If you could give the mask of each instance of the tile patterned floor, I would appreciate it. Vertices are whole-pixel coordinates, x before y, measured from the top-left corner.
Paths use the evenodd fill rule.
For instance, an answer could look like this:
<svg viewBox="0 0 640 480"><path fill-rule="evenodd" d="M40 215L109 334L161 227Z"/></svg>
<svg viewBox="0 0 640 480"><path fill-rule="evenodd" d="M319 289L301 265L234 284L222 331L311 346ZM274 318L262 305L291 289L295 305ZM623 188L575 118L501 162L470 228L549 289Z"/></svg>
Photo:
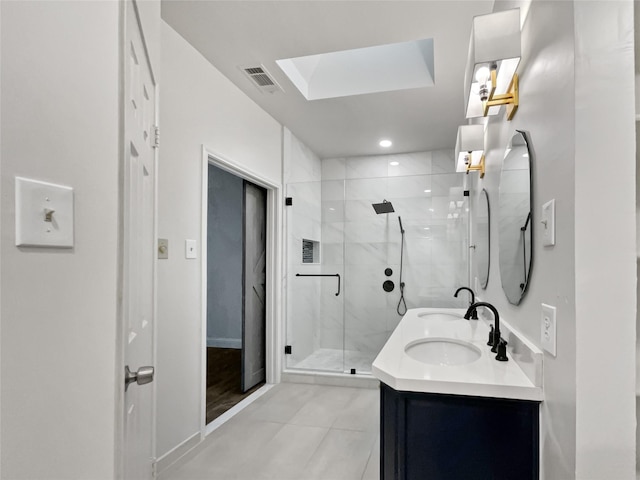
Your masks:
<svg viewBox="0 0 640 480"><path fill-rule="evenodd" d="M226 423L209 435L203 444L162 474L160 480L375 480L379 479L379 389L371 389L302 384L282 383L274 387Z"/></svg>

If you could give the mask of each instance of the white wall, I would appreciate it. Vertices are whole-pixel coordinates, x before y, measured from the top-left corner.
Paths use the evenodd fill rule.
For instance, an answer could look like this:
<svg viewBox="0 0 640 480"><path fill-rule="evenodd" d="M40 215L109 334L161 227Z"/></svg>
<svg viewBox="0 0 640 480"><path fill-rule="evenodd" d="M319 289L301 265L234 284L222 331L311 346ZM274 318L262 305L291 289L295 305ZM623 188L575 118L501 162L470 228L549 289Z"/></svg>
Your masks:
<svg viewBox="0 0 640 480"><path fill-rule="evenodd" d="M575 36L576 160L575 180L576 336L576 393L577 403L576 422L577 452L576 465L577 479L616 478L632 478L635 474L635 350L636 327L635 160L634 43L633 2L577 2L574 7ZM609 333L603 341L602 333L603 324ZM615 352L615 355L593 355L598 352ZM607 89L607 96L593 93Z"/></svg>
<svg viewBox="0 0 640 480"><path fill-rule="evenodd" d="M594 2L496 1L495 10L523 6L522 49L519 110L511 123L501 116L489 120L487 132L487 175L475 183L474 195L487 188L492 206L490 281L487 290L478 292L483 299L494 304L502 316L540 346L540 303L557 306L557 357L545 353L544 374L545 401L542 405L542 478L634 478L634 434L635 321L635 272L633 116L633 39L631 2ZM509 305L503 293L498 269L497 224L498 187L504 149L515 128L529 132L533 150L533 265L528 293L519 306ZM556 201L556 246L542 247L539 224L541 205L554 197ZM597 95L598 90L616 94Z"/></svg>
<svg viewBox="0 0 640 480"><path fill-rule="evenodd" d="M169 239L170 250L169 259L158 263L157 408L157 456L161 457L200 430L203 373L201 358L204 343L201 308L201 268L199 260L185 260L184 253L184 239L201 239L201 225L202 145L279 186L282 177L281 126L234 86L168 25L162 22L162 83L160 94L162 136L159 170L159 237Z"/></svg>
<svg viewBox="0 0 640 480"><path fill-rule="evenodd" d="M2 63L1 178L2 200L1 224L2 236L0 287L3 296L1 349L2 359L1 462L3 479L74 478L111 479L115 474L117 279L119 134L119 4L115 2L2 2L1 51ZM14 178L16 174L71 186L75 188L75 247L69 250L15 248L14 213Z"/></svg>

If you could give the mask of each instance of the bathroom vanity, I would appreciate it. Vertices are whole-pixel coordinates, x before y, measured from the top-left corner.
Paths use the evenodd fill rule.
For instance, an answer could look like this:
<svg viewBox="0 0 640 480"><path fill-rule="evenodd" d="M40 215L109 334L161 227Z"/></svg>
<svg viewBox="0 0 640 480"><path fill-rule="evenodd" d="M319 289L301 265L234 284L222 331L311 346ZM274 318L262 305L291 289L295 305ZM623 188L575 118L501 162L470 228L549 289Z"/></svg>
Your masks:
<svg viewBox="0 0 640 480"><path fill-rule="evenodd" d="M539 479L539 405L542 400L541 377L541 352L521 339L506 325L503 336L509 343L509 362L497 362L487 343L489 327L485 320L463 320L463 309L413 309L408 311L374 362L372 372L381 382L381 480L448 479Z"/></svg>

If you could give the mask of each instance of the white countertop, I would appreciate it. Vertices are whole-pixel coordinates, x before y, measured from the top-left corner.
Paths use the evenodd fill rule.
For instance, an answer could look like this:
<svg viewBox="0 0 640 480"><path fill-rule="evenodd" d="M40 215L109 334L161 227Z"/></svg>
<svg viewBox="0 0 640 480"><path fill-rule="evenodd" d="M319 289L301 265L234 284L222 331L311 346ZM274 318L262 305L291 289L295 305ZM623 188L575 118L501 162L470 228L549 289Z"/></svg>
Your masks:
<svg viewBox="0 0 640 480"><path fill-rule="evenodd" d="M489 325L483 320L463 320L465 309L439 308L420 308L408 310L374 361L372 367L372 372L375 377L396 390L404 391L461 395L543 401L542 388L535 386L508 352L509 361L503 362L495 360L495 355L486 344L489 332ZM427 338L449 338L470 343L480 349L481 355L478 360L464 365L450 366L426 364L412 358L405 353L405 347L412 342ZM450 315L458 315L461 319L453 319Z"/></svg>

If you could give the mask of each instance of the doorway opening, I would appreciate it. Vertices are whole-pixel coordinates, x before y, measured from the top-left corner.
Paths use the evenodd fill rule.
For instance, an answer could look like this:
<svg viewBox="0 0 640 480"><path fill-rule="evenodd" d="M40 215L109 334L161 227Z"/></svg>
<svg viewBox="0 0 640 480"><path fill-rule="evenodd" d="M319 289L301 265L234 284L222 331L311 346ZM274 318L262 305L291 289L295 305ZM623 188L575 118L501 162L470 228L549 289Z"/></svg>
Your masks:
<svg viewBox="0 0 640 480"><path fill-rule="evenodd" d="M206 278L206 425L230 409L263 385L266 379L267 241L267 192L264 188L208 162L207 179L207 205L206 228L207 245Z"/></svg>

